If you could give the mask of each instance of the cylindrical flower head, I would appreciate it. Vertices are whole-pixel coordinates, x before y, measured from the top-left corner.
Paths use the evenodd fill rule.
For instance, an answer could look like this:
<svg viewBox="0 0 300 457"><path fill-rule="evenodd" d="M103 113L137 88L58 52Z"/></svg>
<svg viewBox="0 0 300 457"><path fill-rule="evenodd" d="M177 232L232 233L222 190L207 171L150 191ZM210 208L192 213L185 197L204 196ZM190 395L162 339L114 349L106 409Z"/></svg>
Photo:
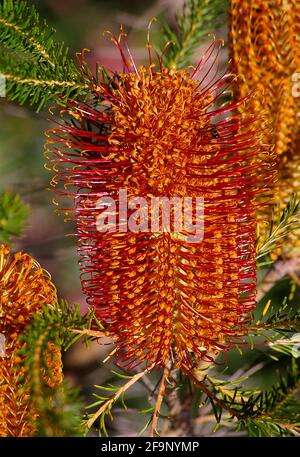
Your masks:
<svg viewBox="0 0 300 457"><path fill-rule="evenodd" d="M36 312L41 309L41 305L53 305L56 300L56 292L49 276L32 257L20 251L11 256L8 246L0 245L0 333L2 338L1 342L0 385L0 436L33 436L36 430L34 420L38 415L31 403L30 392L26 371L23 362L23 356L18 355L24 344L19 339ZM57 357L57 351L49 346L56 361L54 369L49 352L45 357L49 364L49 369L54 371L54 377L58 380L58 370L61 374L61 362ZM48 378L44 381L49 384Z"/></svg>
<svg viewBox="0 0 300 457"><path fill-rule="evenodd" d="M278 158L278 180L273 184L272 188L275 201L285 203L291 196L291 192L299 192L300 178L300 32L300 2L296 0L253 0L249 1L231 0L230 26L229 43L232 62L232 71L239 76L235 88L236 98L242 97L257 88L262 89L254 101L254 109L258 112L265 111L273 129L270 133L268 141L275 145L275 152ZM261 222L262 226L271 219L271 207L269 217L263 216ZM287 243L284 249L288 251L292 244Z"/></svg>
<svg viewBox="0 0 300 457"><path fill-rule="evenodd" d="M121 363L130 368L143 361L160 366L172 361L187 372L204 357L230 347L236 340L236 336L246 325L249 313L255 306L256 280L255 253L256 224L254 197L266 189L274 171L273 157L264 143L262 130L251 113L241 114L247 103L246 99L224 106L216 107L216 103L228 84L229 76L217 76L215 41L210 46L196 69L183 71L171 70L160 64L158 69L153 65L151 55L149 67L136 68L130 53L128 60L121 45L122 34L117 42L124 62L124 72L108 76L105 72L103 80L90 76L90 87L96 97L89 103L81 103L70 100L67 108L60 111L63 119L49 134L47 155L56 174L53 180L54 185L63 182L64 188L58 191L60 195L72 195L74 215L76 221L83 290L109 335L115 339ZM174 217L168 227L160 211L158 224L154 225L153 207L158 198L168 202L173 198L177 198L170 212ZM193 199L189 223L178 228L178 211L184 199ZM201 211L194 202L203 199L204 217Z"/></svg>
<svg viewBox="0 0 300 457"><path fill-rule="evenodd" d="M37 311L41 309L41 304L48 305L55 303L56 297L56 291L47 272L29 255L23 252L17 252L11 256L9 246L0 245L0 285L1 289L0 302L0 332L5 334L11 341L19 336Z"/></svg>
<svg viewBox="0 0 300 457"><path fill-rule="evenodd" d="M17 352L22 348L21 344L11 340L6 346L5 356L1 357L0 374L0 437L22 437L34 436L36 431L35 420L37 417L37 412L32 406L30 396L30 390L28 385L24 380L25 370L21 363L21 359Z"/></svg>

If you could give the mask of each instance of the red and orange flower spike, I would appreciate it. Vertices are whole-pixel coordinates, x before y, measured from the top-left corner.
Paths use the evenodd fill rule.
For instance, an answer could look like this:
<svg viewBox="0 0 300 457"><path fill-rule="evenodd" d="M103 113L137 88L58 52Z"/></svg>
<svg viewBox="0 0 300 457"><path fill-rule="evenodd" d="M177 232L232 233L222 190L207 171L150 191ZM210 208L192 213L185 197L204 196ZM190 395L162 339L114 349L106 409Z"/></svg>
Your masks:
<svg viewBox="0 0 300 457"><path fill-rule="evenodd" d="M61 110L62 122L48 133L47 157L55 173L53 184L63 183L65 188L56 190L61 196L72 196L74 217L76 221L83 290L109 335L115 339L120 362L129 369L144 361L149 365L165 366L171 363L187 372L202 360L229 348L237 340L236 335L244 331L251 311L255 305L256 284L255 243L256 234L255 197L265 191L274 175L273 157L264 141L263 128L246 108L247 97L229 105L216 107L218 100L233 78L218 75L216 41L212 43L196 68L192 70L178 71L164 67L160 59L158 68L153 64L149 45L150 62L148 67L136 67L127 46L123 32L118 39L114 39L120 51L125 70L104 80L92 77L84 63L83 68L90 80L90 88L96 97L89 104L69 100L67 108ZM188 242L185 231L138 232L110 231L101 234L97 229L97 220L101 212L98 198L110 196L116 203L114 214L118 220L121 211L117 203L120 189L126 189L128 198L140 196L149 204L151 197L204 197L204 240L193 243Z"/></svg>
<svg viewBox="0 0 300 457"><path fill-rule="evenodd" d="M36 312L41 309L41 304L52 305L56 300L56 292L49 276L32 257L20 251L11 256L8 246L0 245L0 332L5 338L5 354L1 355L0 374L0 436L33 436L35 432L35 420L38 414L31 402L30 393L26 370L23 363L23 357L18 354L24 344L19 339ZM49 354L45 355L50 367L54 375L51 384L56 381L61 383L61 360L57 348L49 347ZM44 381L50 386L48 378Z"/></svg>

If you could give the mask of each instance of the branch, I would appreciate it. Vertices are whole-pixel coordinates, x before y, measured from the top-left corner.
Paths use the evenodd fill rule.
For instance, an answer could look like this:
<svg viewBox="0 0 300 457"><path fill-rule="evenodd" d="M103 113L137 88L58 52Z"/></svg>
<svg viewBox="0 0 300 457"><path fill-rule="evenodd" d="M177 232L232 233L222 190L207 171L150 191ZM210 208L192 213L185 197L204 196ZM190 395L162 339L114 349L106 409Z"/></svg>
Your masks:
<svg viewBox="0 0 300 457"><path fill-rule="evenodd" d="M2 26L2 30L6 28L11 29L17 34L15 35L19 35L21 39L28 42L29 47L33 49L35 51L44 59L51 65L54 66L55 64L47 51L41 43L36 40L34 36L32 36L27 32L25 31L15 23L11 22L3 17L1 18L0 16L0 25Z"/></svg>
<svg viewBox="0 0 300 457"><path fill-rule="evenodd" d="M271 270L267 273L262 282L258 287L257 300L259 302L275 285L279 281L285 277L286 275L290 275L295 282L294 274L300 267L300 258L293 258L286 260L280 260L276 262Z"/></svg>
<svg viewBox="0 0 300 457"><path fill-rule="evenodd" d="M294 193L283 210L281 214L276 214L273 212L270 226L268 232L263 235L263 239L258 241L258 251L256 259L258 260L267 256L272 252L282 247L282 243L294 232L300 229L300 202ZM279 205L277 213L281 210ZM268 262L272 264L272 261Z"/></svg>
<svg viewBox="0 0 300 457"><path fill-rule="evenodd" d="M39 434L46 436L64 436L71 435L75 436L82 435L80 413L82 406L77 390L62 382L61 371L61 358L60 349L70 344L70 332L69 328L89 326L92 314L88 313L81 317L78 307L72 308L62 301L52 307L42 307L41 312L37 312L21 337L21 341L25 343L20 354L24 356L24 363L28 377L28 381L30 388L30 400L38 414L36 421ZM59 377L57 370L59 366Z"/></svg>
<svg viewBox="0 0 300 457"><path fill-rule="evenodd" d="M27 102L36 107L37 111L44 107L48 101L57 98L65 99L69 97L76 98L90 93L88 87L84 82L84 77L82 73L77 67L69 54L68 48L62 43L55 42L53 38L54 32L44 21L40 21L39 16L34 7L21 0L3 0L0 6L0 72L6 83L6 96L9 100L18 101L21 105Z"/></svg>
<svg viewBox="0 0 300 457"><path fill-rule="evenodd" d="M19 77L13 74L1 73L2 77L4 77L6 81L11 81L19 85L41 86L47 88L62 88L74 90L82 90L88 89L88 85L83 84L79 84L73 81L64 81L47 79L43 79L25 78Z"/></svg>
<svg viewBox="0 0 300 457"><path fill-rule="evenodd" d="M106 332L102 331L97 331L88 329L84 329L82 330L70 328L69 331L78 335L83 336L88 336L98 338L102 338L107 336Z"/></svg>
<svg viewBox="0 0 300 457"><path fill-rule="evenodd" d="M281 376L279 382L273 386L271 390L262 392L251 400L253 406L256 410L254 415L248 418L244 418L242 422L251 436L279 436L293 434L298 431L300 421L299 404L297 400L297 396L299 392L299 384L300 380L298 367L295 359L292 359L291 364L285 376Z"/></svg>
<svg viewBox="0 0 300 457"><path fill-rule="evenodd" d="M157 426L160 412L168 379L168 378L170 374L170 368L165 366L164 370L159 390L154 410L153 415L152 423L151 424L150 437L153 437L157 435Z"/></svg>
<svg viewBox="0 0 300 457"><path fill-rule="evenodd" d="M200 381L193 375L192 374L192 379L199 389L215 404L217 404L223 411L223 409L227 411L232 417L235 417L239 419L242 419L243 415L240 411L235 409L231 407L229 403L219 398L214 392L210 390L206 384L202 381Z"/></svg>
<svg viewBox="0 0 300 457"><path fill-rule="evenodd" d="M178 394L178 384L177 380L178 374L178 369L173 369L170 376L168 385L166 389L165 400L169 410L168 415L169 423L169 427L165 429L165 434L178 437L185 436L194 436L194 424L191 413L192 409L193 399L191 393L185 393L182 399Z"/></svg>
<svg viewBox="0 0 300 457"><path fill-rule="evenodd" d="M283 301L279 307L274 308L274 305L272 304L272 300L269 300L260 314L255 323L247 327L247 331L251 333L262 334L262 331L266 330L270 330L279 332L281 331L285 332L286 331L290 332L294 331L298 331L300 326L300 308L298 307L291 306L286 296Z"/></svg>
<svg viewBox="0 0 300 457"><path fill-rule="evenodd" d="M97 412L93 414L91 418L86 422L85 427L88 429L90 429L94 422L102 415L108 412L111 408L114 403L133 385L147 373L151 371L153 369L154 365L153 363L153 365L138 373L132 377L131 378L126 384L119 388L117 392L111 397L99 408Z"/></svg>

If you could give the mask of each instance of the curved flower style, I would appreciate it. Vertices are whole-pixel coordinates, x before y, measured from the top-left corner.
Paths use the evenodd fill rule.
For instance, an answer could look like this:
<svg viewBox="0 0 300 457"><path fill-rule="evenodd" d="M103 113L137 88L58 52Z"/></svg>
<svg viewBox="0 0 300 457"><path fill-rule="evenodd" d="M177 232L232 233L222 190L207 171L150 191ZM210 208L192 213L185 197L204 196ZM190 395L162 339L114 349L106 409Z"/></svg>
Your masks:
<svg viewBox="0 0 300 457"><path fill-rule="evenodd" d="M270 133L268 141L275 145L279 168L278 179L272 186L275 201L286 203L290 196L291 189L298 193L300 182L300 88L300 3L296 0L273 0L269 1L261 0L252 0L248 2L236 0L231 0L230 31L230 43L233 72L240 76L235 87L236 97L243 97L255 88L261 88L261 95L254 100L254 106L257 112L266 111L266 115L270 119L273 129ZM263 214L261 225L265 224L266 218ZM292 244L286 244L285 248L290 249Z"/></svg>
<svg viewBox="0 0 300 457"><path fill-rule="evenodd" d="M31 256L21 252L11 255L8 246L0 245L0 332L5 338L5 354L1 357L0 372L0 436L32 436L35 432L34 419L38 416L31 404L29 387L26 381L26 370L22 363L22 358L19 354L19 350L23 347L23 343L18 340L35 313L41 308L41 304L53 304L56 300L56 292L49 276ZM61 362L57 361L56 365L55 378L57 370L61 371Z"/></svg>
<svg viewBox="0 0 300 457"><path fill-rule="evenodd" d="M274 173L273 157L263 142L263 132L251 112L246 116L237 112L246 110L247 97L235 103L218 107L216 105L231 79L228 75L218 76L216 41L212 43L196 68L191 71L176 71L164 67L159 57L159 68L153 64L149 42L149 66L136 67L122 32L118 39L113 38L120 51L124 66L122 73L93 77L84 62L82 67L90 81L90 88L95 97L87 104L69 100L67 108L61 110L62 122L48 133L47 157L56 173L52 184L64 183L64 188L56 190L60 196L72 196L75 205L66 211L73 211L77 227L78 247L81 258L82 285L90 305L96 308L98 318L116 342L120 363L131 369L143 360L149 365L163 366L170 362L186 371L191 370L201 359L214 357L220 350L227 349L236 341L236 335L244 329L250 312L255 306L256 279L255 256L256 221L254 197L265 190ZM176 197L204 197L204 237L202 241L189 242L186 228L176 231L173 224L166 230L160 213L160 231L154 232L146 226L152 197L169 199ZM127 230L127 222L121 214L120 189L126 190L128 198L143 197L140 230ZM100 232L98 221L103 215L99 199L108 197L115 203L105 215L121 221L117 231L110 225ZM133 217L132 206L128 214ZM192 223L196 217L193 209Z"/></svg>

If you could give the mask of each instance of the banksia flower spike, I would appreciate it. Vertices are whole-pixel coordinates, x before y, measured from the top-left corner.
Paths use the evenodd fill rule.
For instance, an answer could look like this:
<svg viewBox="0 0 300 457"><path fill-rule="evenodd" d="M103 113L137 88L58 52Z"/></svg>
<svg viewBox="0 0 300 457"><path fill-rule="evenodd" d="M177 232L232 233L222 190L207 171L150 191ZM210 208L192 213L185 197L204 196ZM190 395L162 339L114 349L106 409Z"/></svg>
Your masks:
<svg viewBox="0 0 300 457"><path fill-rule="evenodd" d="M179 71L165 67L160 56L157 64L153 64L151 46L148 42L149 66L136 67L122 32L118 39L112 38L120 51L125 71L110 75L103 70L94 77L81 57L81 63L94 96L86 104L69 99L68 106L60 110L61 118L57 127L48 132L47 156L55 175L53 181L59 195L71 197L74 204L65 211L73 211L76 222L83 291L108 334L115 340L120 364L130 369L144 361L149 366L176 366L189 373L202 359L212 359L219 351L229 349L237 340L237 335L244 331L251 311L255 305L256 282L255 249L256 228L255 197L266 189L274 173L273 157L263 139L263 129L251 112L247 112L248 96L232 104L217 106L220 96L235 79L229 75L217 76L219 44L214 40L195 69ZM153 230L153 199L174 198L204 198L204 226L202 212L198 220L197 204L193 206L188 224L176 230L176 203L172 208L173 221L168 228L159 212L159 230ZM124 215L124 200L126 196L128 215ZM196 230L203 225L204 233Z"/></svg>
<svg viewBox="0 0 300 457"><path fill-rule="evenodd" d="M300 2L295 0L253 0L249 2L236 0L231 0L230 29L230 49L232 61L232 71L240 76L235 87L235 93L237 98L244 96L256 88L261 89L260 94L253 100L254 108L258 112L265 111L268 118L273 128L270 132L268 141L275 145L275 152L278 158L278 179L272 186L275 201L285 204L291 196L291 192L298 192L300 181L300 115L300 93L299 89L300 75ZM288 254L293 243L285 243L286 254ZM263 227L267 219L264 214L260 223ZM296 237L300 238L297 232Z"/></svg>
<svg viewBox="0 0 300 457"><path fill-rule="evenodd" d="M56 292L48 274L44 271L34 259L27 254L21 252L11 255L8 246L0 245L0 332L5 339L5 347L1 358L0 373L0 436L32 436L36 432L34 422L38 414L31 403L30 392L26 369L23 363L23 357L19 353L24 346L20 338L36 312L40 310L42 304L51 305L56 301ZM52 358L48 355L56 379L58 379L57 371L61 371L61 361L57 359L57 349L53 352L51 345L48 350L56 354ZM56 359L55 370L52 362ZM48 378L44 381L48 384Z"/></svg>

